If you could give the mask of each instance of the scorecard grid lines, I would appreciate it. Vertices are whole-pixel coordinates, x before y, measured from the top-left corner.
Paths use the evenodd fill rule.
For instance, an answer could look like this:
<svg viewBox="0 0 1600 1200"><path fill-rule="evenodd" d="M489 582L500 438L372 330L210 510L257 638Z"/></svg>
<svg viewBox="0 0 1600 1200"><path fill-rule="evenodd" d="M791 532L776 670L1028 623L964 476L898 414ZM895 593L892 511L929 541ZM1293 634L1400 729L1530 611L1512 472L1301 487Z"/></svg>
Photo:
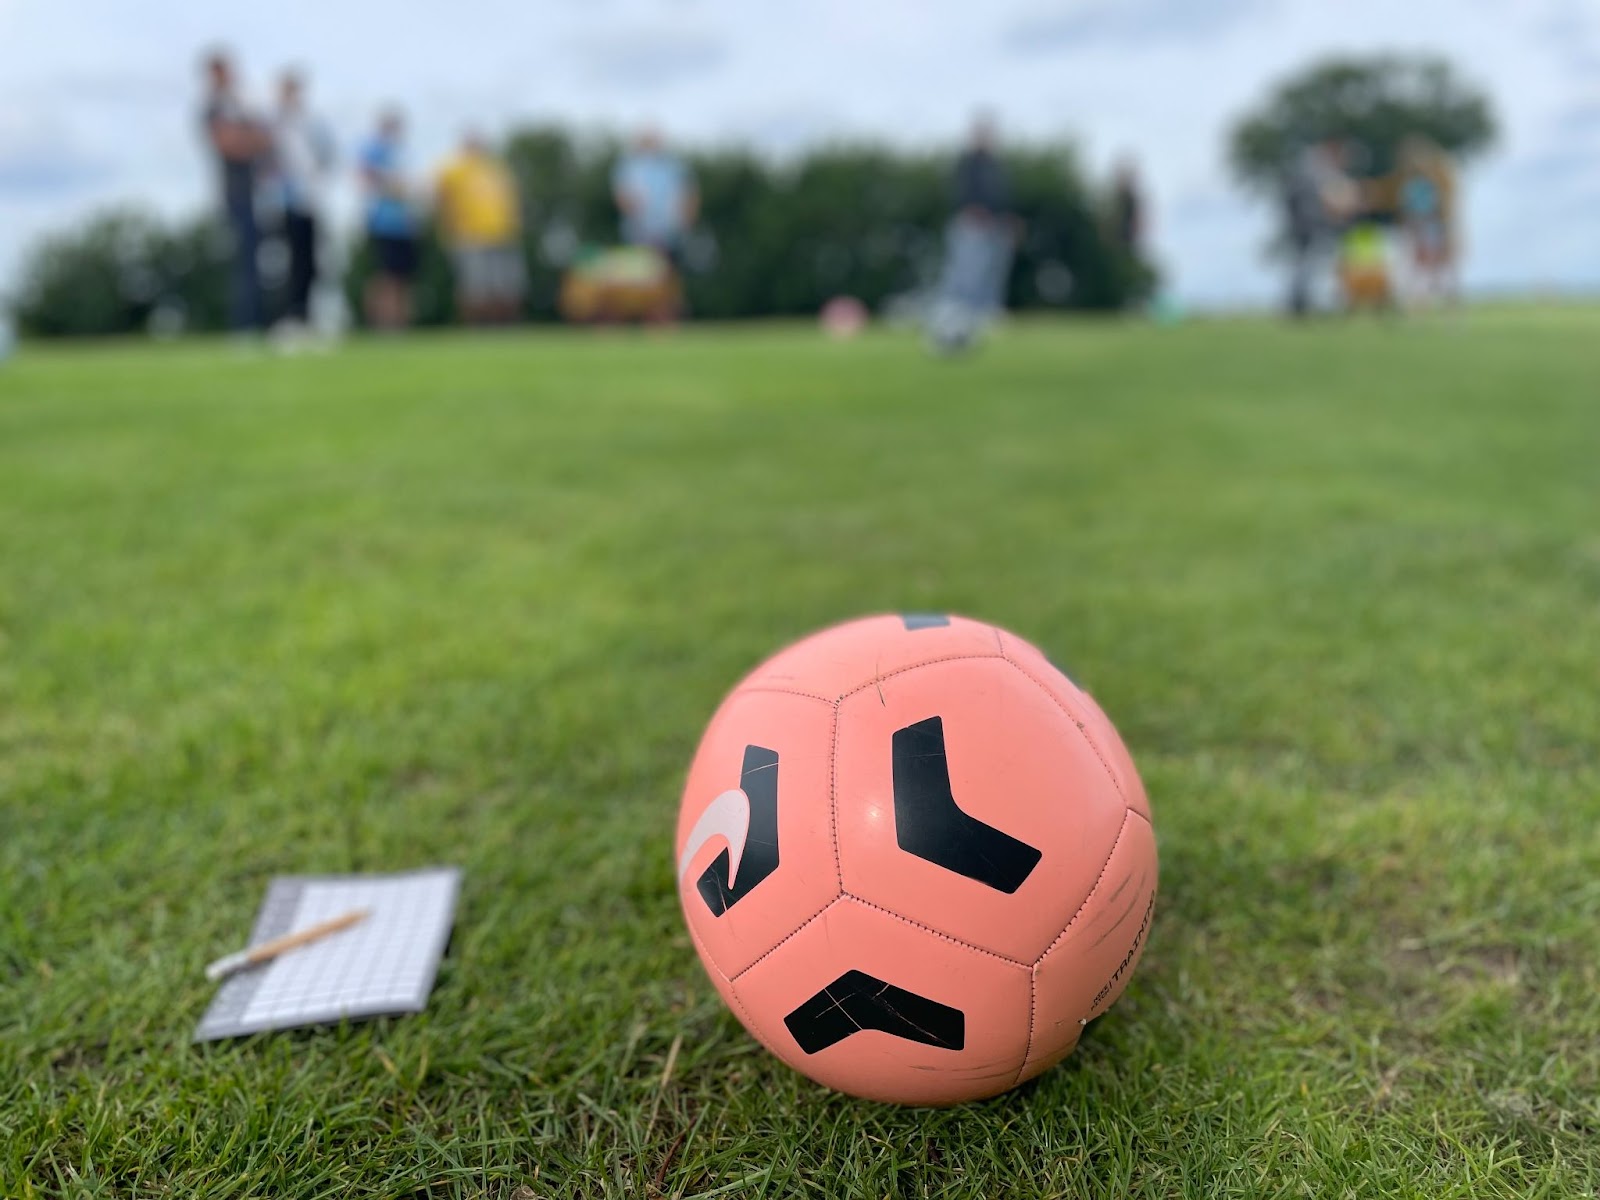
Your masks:
<svg viewBox="0 0 1600 1200"><path fill-rule="evenodd" d="M274 880L251 938L251 945L364 907L370 915L359 924L235 976L223 985L195 1035L200 1040L348 1019L422 1010L449 935L460 872L447 869L380 877L293 877Z"/></svg>

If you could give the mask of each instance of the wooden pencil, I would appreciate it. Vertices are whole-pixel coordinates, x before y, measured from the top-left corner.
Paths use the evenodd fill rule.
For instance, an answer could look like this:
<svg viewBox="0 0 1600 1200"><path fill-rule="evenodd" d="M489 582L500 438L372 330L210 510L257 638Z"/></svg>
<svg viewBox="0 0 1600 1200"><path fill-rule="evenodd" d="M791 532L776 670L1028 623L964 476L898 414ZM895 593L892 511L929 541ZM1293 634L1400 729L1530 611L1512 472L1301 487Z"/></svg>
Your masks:
<svg viewBox="0 0 1600 1200"><path fill-rule="evenodd" d="M344 914L280 936L257 945L225 956L209 964L205 971L206 977L214 982L236 971L268 961L284 953L356 924L370 915L370 910L358 909Z"/></svg>

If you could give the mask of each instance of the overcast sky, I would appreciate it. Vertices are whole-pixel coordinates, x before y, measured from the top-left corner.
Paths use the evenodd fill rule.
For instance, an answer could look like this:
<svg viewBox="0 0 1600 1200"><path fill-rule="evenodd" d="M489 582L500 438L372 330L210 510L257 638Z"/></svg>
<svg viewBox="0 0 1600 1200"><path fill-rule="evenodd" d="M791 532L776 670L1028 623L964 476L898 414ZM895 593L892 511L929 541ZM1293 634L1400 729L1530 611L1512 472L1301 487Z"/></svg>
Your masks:
<svg viewBox="0 0 1600 1200"><path fill-rule="evenodd" d="M1467 176L1468 282L1479 289L1600 289L1600 0L799 0L459 0L420 6L385 0L282 0L244 5L168 0L0 0L0 291L10 284L27 243L107 202L134 200L174 213L208 204L211 181L198 140L196 54L218 41L237 50L254 97L285 63L309 69L319 107L348 144L358 138L379 102L398 100L412 112L418 164L434 159L469 122L494 132L515 121L556 119L592 126L630 126L651 118L680 140L741 141L781 154L827 138L864 136L925 145L958 137L975 108L990 109L1014 136L1073 136L1096 173L1126 150L1141 159L1152 191L1157 249L1176 294L1195 303L1232 304L1262 301L1277 290L1260 252L1272 214L1239 194L1224 174L1221 145L1229 121L1277 78L1320 54L1381 48L1442 51L1493 94L1503 129L1496 151Z"/></svg>

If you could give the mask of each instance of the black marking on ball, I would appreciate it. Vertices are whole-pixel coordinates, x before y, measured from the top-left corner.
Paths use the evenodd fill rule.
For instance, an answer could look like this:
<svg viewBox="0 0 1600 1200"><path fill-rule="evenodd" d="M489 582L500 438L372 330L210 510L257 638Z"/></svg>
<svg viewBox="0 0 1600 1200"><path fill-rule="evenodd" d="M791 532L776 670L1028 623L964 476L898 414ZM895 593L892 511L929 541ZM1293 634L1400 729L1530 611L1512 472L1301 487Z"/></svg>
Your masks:
<svg viewBox="0 0 1600 1200"><path fill-rule="evenodd" d="M939 614L915 613L913 614L902 614L901 618L906 630L913 631L930 628L950 626L950 619L947 615Z"/></svg>
<svg viewBox="0 0 1600 1200"><path fill-rule="evenodd" d="M774 872L779 865L778 798L778 752L756 745L747 745L744 756L740 785L749 801L750 815L748 834L735 884L729 882L730 854L726 848L710 863L697 882L697 890L714 916L719 917Z"/></svg>
<svg viewBox="0 0 1600 1200"><path fill-rule="evenodd" d="M942 718L932 717L894 732L892 740L893 790L897 844L906 852L1008 894L1016 892L1042 858L1041 851L960 810L951 787Z"/></svg>
<svg viewBox="0 0 1600 1200"><path fill-rule="evenodd" d="M958 1051L964 1048L965 1015L957 1009L893 985L859 970L850 970L784 1017L786 1026L804 1053L812 1055L864 1030L876 1030L917 1043Z"/></svg>

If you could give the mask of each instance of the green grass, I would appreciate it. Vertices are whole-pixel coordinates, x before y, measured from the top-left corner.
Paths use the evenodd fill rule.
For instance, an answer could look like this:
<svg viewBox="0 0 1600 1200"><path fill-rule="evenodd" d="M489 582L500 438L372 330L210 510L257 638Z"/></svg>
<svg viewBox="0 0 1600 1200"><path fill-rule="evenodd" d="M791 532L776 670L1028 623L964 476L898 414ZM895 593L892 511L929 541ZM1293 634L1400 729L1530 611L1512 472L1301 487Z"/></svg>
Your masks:
<svg viewBox="0 0 1600 1200"><path fill-rule="evenodd" d="M28 349L0 370L0 1194L117 1196L1108 1196L1521 1197L1594 1195L1600 1163L1600 311L1473 313L1462 325L1020 325L971 362L937 363L900 337L831 346L804 329L691 330L676 338L547 335L359 344L330 359L244 359L225 347ZM716 999L681 928L669 845L683 768L722 691L775 646L829 621L881 610L962 610L1018 630L1066 662L1116 719L1147 778L1162 852L1162 896L1142 970L1069 1062L1020 1092L950 1112L891 1110L823 1092L765 1055ZM274 872L397 869L440 861L466 868L456 937L425 1015L195 1048L187 1040L210 995L200 965L239 942Z"/></svg>

